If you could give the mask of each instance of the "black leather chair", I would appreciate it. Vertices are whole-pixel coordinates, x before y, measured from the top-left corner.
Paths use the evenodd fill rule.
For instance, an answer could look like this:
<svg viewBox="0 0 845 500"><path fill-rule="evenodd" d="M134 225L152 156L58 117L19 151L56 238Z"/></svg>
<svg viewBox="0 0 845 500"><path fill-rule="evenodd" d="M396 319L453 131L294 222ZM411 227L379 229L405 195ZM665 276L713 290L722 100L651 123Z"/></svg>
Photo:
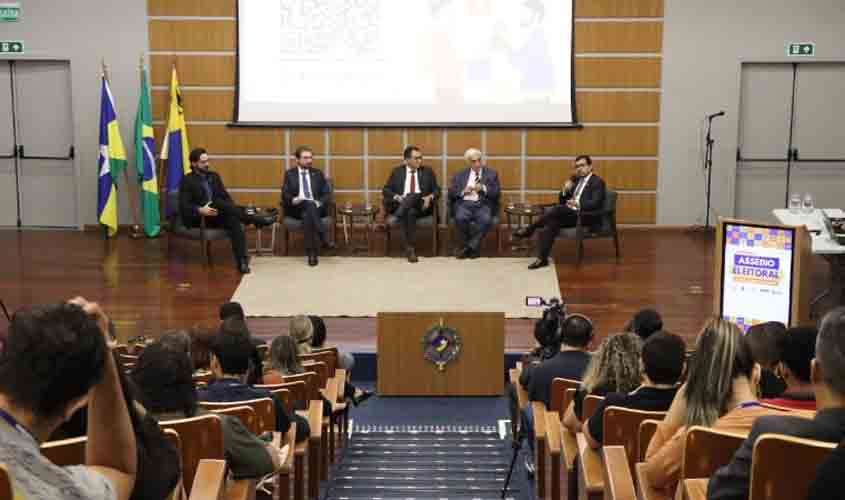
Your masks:
<svg viewBox="0 0 845 500"><path fill-rule="evenodd" d="M447 252L454 253L456 249L453 245L457 239L456 236L457 229L454 216L454 203L448 203L448 217L447 240ZM492 214L491 227L490 231L495 231L497 243L497 255L501 255L502 251L502 234L500 224L500 218L497 212Z"/></svg>
<svg viewBox="0 0 845 500"><path fill-rule="evenodd" d="M583 259L584 247L584 240L592 239L613 238L617 262L620 254L616 218L616 209L618 192L607 189L603 206L600 210L588 212L579 212L576 226L571 228L561 228L557 238L575 239L577 248L576 266L580 266ZM582 219L585 215L590 216L601 215L601 223L590 227L582 223ZM543 205L544 209L552 208L555 204Z"/></svg>
<svg viewBox="0 0 845 500"><path fill-rule="evenodd" d="M438 253L438 218L440 199L433 199L433 209L431 214L427 216L418 218L416 222L418 228L431 228L432 236L432 251L431 256L436 257ZM385 218L385 230L386 238L385 255L389 254L391 243L391 234L393 229L399 225L397 216L388 213Z"/></svg>
<svg viewBox="0 0 845 500"><path fill-rule="evenodd" d="M228 236L222 228L212 228L206 227L206 218L201 216L201 226L189 228L184 225L178 210L179 200L179 192L170 192L167 196L167 207L178 207L172 213L168 219L169 225L170 238L176 238L197 241L201 243L202 256L204 265L212 265L211 241L228 240Z"/></svg>
<svg viewBox="0 0 845 500"><path fill-rule="evenodd" d="M281 218L281 224L283 229L284 251L284 255L289 255L290 232L303 232L303 220L284 215L284 206L280 202ZM321 224L330 231L332 242L336 242L336 223L337 219L336 208L336 203L334 197L334 189L331 179L326 179L331 191L331 195L326 206L327 213L326 217L321 218Z"/></svg>

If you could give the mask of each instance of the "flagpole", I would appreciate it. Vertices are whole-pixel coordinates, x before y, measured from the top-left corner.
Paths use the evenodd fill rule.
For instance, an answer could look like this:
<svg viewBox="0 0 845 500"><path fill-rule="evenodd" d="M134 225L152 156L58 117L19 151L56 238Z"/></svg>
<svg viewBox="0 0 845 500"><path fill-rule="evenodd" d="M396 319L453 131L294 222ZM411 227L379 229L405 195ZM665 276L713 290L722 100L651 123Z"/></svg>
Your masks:
<svg viewBox="0 0 845 500"><path fill-rule="evenodd" d="M101 78L108 80L107 79L107 71L105 62L105 58L101 58ZM101 224L103 231L104 241L107 242L109 241L108 227ZM99 176L99 171L98 174Z"/></svg>

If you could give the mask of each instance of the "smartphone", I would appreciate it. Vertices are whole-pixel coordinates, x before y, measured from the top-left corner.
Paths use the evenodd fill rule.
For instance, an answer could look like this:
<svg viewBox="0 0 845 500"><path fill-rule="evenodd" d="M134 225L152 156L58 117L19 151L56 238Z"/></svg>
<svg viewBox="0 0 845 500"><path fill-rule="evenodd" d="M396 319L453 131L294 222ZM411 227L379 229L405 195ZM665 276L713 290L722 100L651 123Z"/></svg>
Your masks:
<svg viewBox="0 0 845 500"><path fill-rule="evenodd" d="M544 301L542 297L534 296L525 296L525 303L526 307L541 307L544 305Z"/></svg>

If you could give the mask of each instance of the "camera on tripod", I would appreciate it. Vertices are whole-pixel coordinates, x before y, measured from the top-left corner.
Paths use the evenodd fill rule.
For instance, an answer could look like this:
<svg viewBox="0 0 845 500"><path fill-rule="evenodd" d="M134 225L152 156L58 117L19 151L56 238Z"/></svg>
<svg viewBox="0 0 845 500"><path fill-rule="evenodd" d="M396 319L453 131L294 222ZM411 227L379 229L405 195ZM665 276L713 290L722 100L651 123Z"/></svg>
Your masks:
<svg viewBox="0 0 845 500"><path fill-rule="evenodd" d="M525 303L527 307L545 307L542 316L535 324L534 336L540 346L530 352L523 358L523 362L532 363L542 362L553 357L559 352L561 344L561 330L563 321L567 315L565 302L558 298L552 298L547 300L542 297L528 296Z"/></svg>

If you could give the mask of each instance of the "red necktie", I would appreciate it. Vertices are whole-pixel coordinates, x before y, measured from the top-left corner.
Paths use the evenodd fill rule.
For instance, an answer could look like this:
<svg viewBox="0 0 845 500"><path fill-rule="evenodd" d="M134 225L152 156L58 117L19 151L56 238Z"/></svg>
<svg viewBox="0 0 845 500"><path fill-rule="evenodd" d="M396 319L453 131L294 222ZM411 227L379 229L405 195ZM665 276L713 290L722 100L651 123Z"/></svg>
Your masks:
<svg viewBox="0 0 845 500"><path fill-rule="evenodd" d="M412 171L411 174L410 186L409 190L409 194L411 194L415 193L416 189L416 171Z"/></svg>

